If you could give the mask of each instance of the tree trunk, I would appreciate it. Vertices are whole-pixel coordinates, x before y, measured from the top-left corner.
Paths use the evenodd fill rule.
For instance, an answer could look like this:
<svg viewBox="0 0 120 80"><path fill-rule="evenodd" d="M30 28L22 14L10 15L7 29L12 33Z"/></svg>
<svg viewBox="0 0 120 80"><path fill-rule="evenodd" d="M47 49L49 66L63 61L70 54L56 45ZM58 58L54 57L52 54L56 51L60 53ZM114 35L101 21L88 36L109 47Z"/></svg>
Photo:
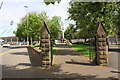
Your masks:
<svg viewBox="0 0 120 80"><path fill-rule="evenodd" d="M31 39L31 45L33 45L32 40L32 36Z"/></svg>
<svg viewBox="0 0 120 80"><path fill-rule="evenodd" d="M118 39L116 35L115 40L116 38L116 44L118 44Z"/></svg>
<svg viewBox="0 0 120 80"><path fill-rule="evenodd" d="M69 42L72 43L71 39L69 39Z"/></svg>
<svg viewBox="0 0 120 80"><path fill-rule="evenodd" d="M39 40L37 40L38 42L39 44Z"/></svg>
<svg viewBox="0 0 120 80"><path fill-rule="evenodd" d="M85 43L87 40L87 38L85 38Z"/></svg>
<svg viewBox="0 0 120 80"><path fill-rule="evenodd" d="M29 37L28 43L29 41L29 45L31 45L31 42Z"/></svg>

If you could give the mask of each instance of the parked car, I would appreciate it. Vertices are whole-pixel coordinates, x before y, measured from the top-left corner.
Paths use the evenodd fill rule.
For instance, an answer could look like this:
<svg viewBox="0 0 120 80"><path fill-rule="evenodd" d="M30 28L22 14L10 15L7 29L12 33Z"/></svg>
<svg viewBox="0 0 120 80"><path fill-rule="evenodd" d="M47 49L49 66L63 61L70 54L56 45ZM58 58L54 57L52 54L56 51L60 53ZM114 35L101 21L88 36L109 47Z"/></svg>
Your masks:
<svg viewBox="0 0 120 80"><path fill-rule="evenodd" d="M3 43L3 47L10 47L10 44L8 43L4 44Z"/></svg>

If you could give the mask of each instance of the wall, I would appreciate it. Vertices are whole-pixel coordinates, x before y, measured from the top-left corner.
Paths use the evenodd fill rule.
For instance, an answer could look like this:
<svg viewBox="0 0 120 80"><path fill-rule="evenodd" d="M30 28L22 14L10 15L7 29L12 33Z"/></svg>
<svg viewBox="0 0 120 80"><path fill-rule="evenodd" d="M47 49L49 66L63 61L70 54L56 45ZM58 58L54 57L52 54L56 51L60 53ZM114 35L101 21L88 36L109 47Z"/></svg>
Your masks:
<svg viewBox="0 0 120 80"><path fill-rule="evenodd" d="M30 61L33 66L42 66L42 55L41 50L36 49L31 46L30 46L28 47L27 47Z"/></svg>

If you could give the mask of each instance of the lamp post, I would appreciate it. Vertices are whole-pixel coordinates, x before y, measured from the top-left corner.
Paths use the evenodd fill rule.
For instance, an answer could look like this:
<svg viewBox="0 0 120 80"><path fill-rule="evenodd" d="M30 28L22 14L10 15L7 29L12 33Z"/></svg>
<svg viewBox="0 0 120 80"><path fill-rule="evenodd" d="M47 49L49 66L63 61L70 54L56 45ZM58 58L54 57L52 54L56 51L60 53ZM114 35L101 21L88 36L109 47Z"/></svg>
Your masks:
<svg viewBox="0 0 120 80"><path fill-rule="evenodd" d="M3 3L4 2L1 2L0 9L1 10Z"/></svg>
<svg viewBox="0 0 120 80"><path fill-rule="evenodd" d="M64 44L64 27L62 27L62 41Z"/></svg>
<svg viewBox="0 0 120 80"><path fill-rule="evenodd" d="M29 40L28 42L29 37L28 39L28 34L27 32L27 45L29 45ZM28 13L27 15L27 29L28 27ZM28 7L29 6L25 6L23 7L27 9Z"/></svg>

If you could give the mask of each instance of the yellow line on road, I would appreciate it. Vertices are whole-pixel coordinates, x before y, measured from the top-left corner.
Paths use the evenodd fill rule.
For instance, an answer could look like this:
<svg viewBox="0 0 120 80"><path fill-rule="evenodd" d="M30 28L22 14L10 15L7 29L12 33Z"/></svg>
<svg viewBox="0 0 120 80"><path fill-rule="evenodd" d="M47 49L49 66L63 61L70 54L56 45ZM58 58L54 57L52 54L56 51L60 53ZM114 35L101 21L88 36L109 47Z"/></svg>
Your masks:
<svg viewBox="0 0 120 80"><path fill-rule="evenodd" d="M11 50L1 53L0 54L1 55L11 52L15 51L15 49Z"/></svg>

